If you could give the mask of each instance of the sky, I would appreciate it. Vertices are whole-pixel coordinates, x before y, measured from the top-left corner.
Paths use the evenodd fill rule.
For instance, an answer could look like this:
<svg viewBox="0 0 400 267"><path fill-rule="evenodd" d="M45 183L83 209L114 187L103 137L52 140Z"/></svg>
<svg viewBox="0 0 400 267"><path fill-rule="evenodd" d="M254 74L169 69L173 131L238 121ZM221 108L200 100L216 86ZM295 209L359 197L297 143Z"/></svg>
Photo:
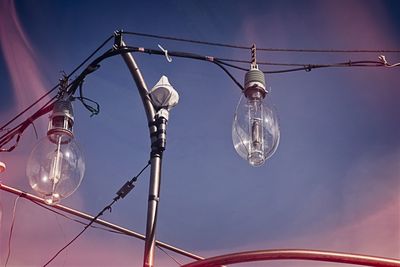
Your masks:
<svg viewBox="0 0 400 267"><path fill-rule="evenodd" d="M170 63L163 56L134 54L148 87L155 85L162 75L166 75L180 95L180 102L171 112L167 130L168 140L162 168L161 194L156 235L157 239L204 257L208 257L241 251L286 248L319 249L400 258L400 97L398 68L334 68L266 75L267 86L271 92L268 96L279 117L281 137L277 152L261 167L253 168L234 151L231 136L232 119L241 92L225 73L212 64L174 57ZM359 49L399 49L400 37L399 3L395 1L361 0L339 1L294 0L274 1L134 1L0 0L0 121L2 125L58 83L63 71L69 73L117 29L213 42L250 46L253 42L260 48ZM109 203L123 184L142 169L148 160L150 143L145 115L136 87L122 58L115 57L102 61L100 69L85 79L84 95L100 103L100 114L93 117L80 103L74 103L76 139L85 155L86 169L84 180L76 192L60 203L93 215ZM24 199L17 200L9 266L40 266L82 229L81 225L49 212ZM96 229L90 229L55 260L52 266L142 266L144 241ZM149 171L140 176L134 191L114 205L111 213L104 213L103 219L141 233L145 234ZM37 141L33 127L28 127L15 151L0 154L0 160L7 164L7 171L0 174L1 183L32 193L25 173L26 163L30 152ZM168 50L191 52L210 56L250 60L250 51L191 44L133 36L124 36L127 45L157 49L159 44ZM318 64L377 59L382 53L287 53L258 51L258 61ZM1 218L0 225L0 261L3 266L7 255L15 195L2 191L0 195ZM160 250L156 250L155 266L178 266ZM46 115L34 123L39 137L45 136L47 120ZM304 262L279 261L267 266L304 266ZM400 62L400 53L383 53L390 63ZM237 80L243 82L244 71L230 70ZM192 260L172 253L183 264ZM274 70L272 66L262 66L262 70ZM240 266L266 266L259 263ZM310 265L306 266L332 266L325 264Z"/></svg>

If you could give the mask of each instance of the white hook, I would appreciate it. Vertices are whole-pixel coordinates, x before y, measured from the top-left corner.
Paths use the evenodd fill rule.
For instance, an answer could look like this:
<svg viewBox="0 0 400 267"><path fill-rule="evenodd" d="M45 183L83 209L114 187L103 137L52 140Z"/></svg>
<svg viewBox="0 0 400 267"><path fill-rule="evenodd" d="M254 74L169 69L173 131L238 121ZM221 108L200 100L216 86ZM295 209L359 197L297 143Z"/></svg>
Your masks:
<svg viewBox="0 0 400 267"><path fill-rule="evenodd" d="M166 58L169 63L172 62L172 58L168 55L168 50L164 49L159 43L158 46L164 53Z"/></svg>
<svg viewBox="0 0 400 267"><path fill-rule="evenodd" d="M400 63L390 64L389 64L384 55L380 55L379 58L379 60L385 65L383 66L390 67L395 67L400 66Z"/></svg>

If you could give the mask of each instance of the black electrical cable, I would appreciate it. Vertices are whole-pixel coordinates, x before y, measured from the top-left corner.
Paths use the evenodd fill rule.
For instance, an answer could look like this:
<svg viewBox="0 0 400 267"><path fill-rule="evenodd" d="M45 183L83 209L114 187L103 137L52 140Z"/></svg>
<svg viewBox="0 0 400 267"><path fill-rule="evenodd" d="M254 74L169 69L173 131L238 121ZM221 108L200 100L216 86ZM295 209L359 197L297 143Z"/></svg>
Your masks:
<svg viewBox="0 0 400 267"><path fill-rule="evenodd" d="M328 49L294 49L272 48L257 48L258 51L279 52L307 52L330 53L396 53L400 52L400 50L387 50L383 49L377 50L362 50ZM249 46L243 46L221 43L203 41L158 35L134 32L120 32L123 34L140 36L161 39L171 40L176 41L193 43L205 45L216 46L230 48L245 49L247 50L252 48ZM79 69L85 64L102 48L114 37L113 35L109 37L97 48L80 64L68 75L65 77L69 78ZM48 92L32 104L22 111L8 122L2 126L1 125L0 131L9 125L39 102L45 97L56 89L59 86L57 85ZM297 71L302 70L309 70L308 64L307 67L283 70L272 71L264 72L267 73L280 73ZM285 66L293 65L300 66L297 64L293 64L269 63L259 62L258 65L287 65ZM230 66L239 69L243 70L245 69L238 66ZM228 59L220 59L220 61L228 61ZM240 60L241 63L247 63L247 62ZM239 62L239 60L235 60L235 62ZM320 68L319 66L312 68Z"/></svg>
<svg viewBox="0 0 400 267"><path fill-rule="evenodd" d="M156 245L157 248L159 249L171 259L179 266L183 266L183 264L176 259L176 258L171 255L165 250L160 246Z"/></svg>
<svg viewBox="0 0 400 267"><path fill-rule="evenodd" d="M387 67L386 65L381 62L375 61L349 61L347 62L338 63L330 64L313 64L305 65L302 67L297 68L287 69L272 71L264 71L262 72L266 74L285 73L290 72L301 71L303 70L308 72L312 70L313 69L326 68L347 67Z"/></svg>
<svg viewBox="0 0 400 267"><path fill-rule="evenodd" d="M171 56L186 58L194 59L202 61L210 62L215 64L223 70L233 81L241 90L244 90L243 86L238 82L235 78L223 65L219 60L213 57L209 56L205 56L192 53L184 52L172 51L168 51L168 55ZM161 55L165 56L167 52L160 50L158 50L142 48L126 46L126 47L122 48L121 47L122 51L131 52L140 52L150 54Z"/></svg>
<svg viewBox="0 0 400 267"><path fill-rule="evenodd" d="M13 150L18 144L20 137L27 127L34 121L41 116L51 111L56 98L58 98L58 94L51 99L41 108L31 116L27 119L0 137L0 152L9 152ZM99 68L99 62L108 57L118 54L112 49L110 49L101 56L94 60L75 80L68 85L68 94L73 95L84 79L87 75L93 72ZM3 146L14 138L17 135L16 142L14 145L7 149L3 148ZM94 111L90 110L92 113ZM97 103L93 101L95 104ZM34 102L37 103L38 101Z"/></svg>
<svg viewBox="0 0 400 267"><path fill-rule="evenodd" d="M271 62L267 62L257 61L257 65L276 66L280 66L299 67L310 65L314 65L312 64L307 63L285 63ZM251 64L251 61L247 60L234 59L222 58L216 58L220 61L226 63L227 66L229 64L225 62L231 62L247 64ZM386 65L381 61L369 61L367 62L372 62L378 64L381 66ZM248 69L240 67L236 65L232 65L232 67L244 70L248 70ZM319 64L322 65L328 65L326 64ZM361 62L365 62L367 61L363 61ZM329 64L329 66L331 65L333 64ZM313 64L315 65L317 65L318 64Z"/></svg>
<svg viewBox="0 0 400 267"><path fill-rule="evenodd" d="M66 77L69 78L79 69L85 64L101 49L113 38L114 38L114 35L112 35L109 37L98 47L80 64Z"/></svg>
<svg viewBox="0 0 400 267"><path fill-rule="evenodd" d="M54 100L57 97L54 97L48 101L45 105L26 120L15 127L2 136L0 138L0 152L9 152L11 151L18 145L19 139L22 134L29 125L33 123L36 119L47 113L51 111L53 106ZM12 140L15 136L17 136L16 143L8 149L2 148L5 144Z"/></svg>
<svg viewBox="0 0 400 267"><path fill-rule="evenodd" d="M0 131L2 130L13 122L29 110L39 102L58 88L60 84L58 84L55 86L43 95L37 100L25 109L18 114L13 118L2 126L1 125ZM69 78L78 70L85 64L101 49L114 37L110 36L98 47L80 64L68 75L65 77Z"/></svg>
<svg viewBox="0 0 400 267"><path fill-rule="evenodd" d="M150 54L187 58L210 62L215 64L221 68L233 81L242 91L243 87L224 66L238 69L243 71L247 71L247 69L236 65L225 62L228 59L221 59L209 56L204 56L187 52L159 50L149 49L138 47L121 46L110 49L94 60L81 73L68 87L67 93L72 96L73 96L78 88L82 88L82 84L85 77L89 74L95 71L100 67L99 63L106 58L125 53L132 52L138 52ZM381 59L381 61L353 61L331 64L308 64L304 65L296 64L285 64L285 66L300 66L296 68L279 70L263 71L263 72L268 74L275 73L282 73L298 71L311 71L312 69L334 67L391 67L398 66L398 64L392 65ZM2 136L0 138L0 152L13 150L17 144L22 133L33 121L45 113L42 112L38 114L36 113L27 120L22 123ZM89 99L85 98L82 96L76 98L81 101L84 106L93 114L97 114L99 109L98 103ZM16 144L8 149L1 148L3 146L14 138L17 134ZM90 101L96 105L96 108L85 103L85 100ZM236 60L240 63L245 63L240 60ZM273 63L282 65L284 65L279 63ZM231 59L230 61L236 61Z"/></svg>
<svg viewBox="0 0 400 267"><path fill-rule="evenodd" d="M27 199L36 205L40 206L40 207L52 212L69 220L86 226L88 224L84 222L77 219L75 219L62 213L57 211L57 210L51 208L36 201L31 199ZM127 234L121 232L112 230L105 228L92 225L89 227L93 228L111 232L125 235Z"/></svg>
<svg viewBox="0 0 400 267"><path fill-rule="evenodd" d="M12 220L9 234L8 243L8 251L6 259L5 264L4 266L6 267L9 261L11 254L11 243L13 231L15 225L16 211L18 200L19 200L21 196L17 196L17 197L14 202L12 217Z"/></svg>
<svg viewBox="0 0 400 267"><path fill-rule="evenodd" d="M351 50L345 49L297 49L275 48L258 48L257 46L257 51L276 52L290 52L313 53L399 53L400 51L396 49L391 50L385 49L376 50L370 49L349 49ZM223 43L212 42L197 40L181 38L174 37L162 35L157 35L144 33L134 32L122 32L122 34L134 35L139 36L152 38L159 39L169 40L204 45L222 47L239 49L250 50L251 46L236 45Z"/></svg>
<svg viewBox="0 0 400 267"><path fill-rule="evenodd" d="M111 213L112 205L116 202L121 198L123 198L135 187L134 182L136 182L138 178L151 163L149 160L145 167L143 167L141 171L129 181L123 185L123 187L117 192L117 196L112 200L110 204L106 206L87 224L81 232L77 234L74 238L63 247L51 258L43 265L43 267L47 266L63 251L82 235L99 217L103 215L105 211L109 210Z"/></svg>
<svg viewBox="0 0 400 267"><path fill-rule="evenodd" d="M400 53L400 50L394 49L379 49L375 50L371 49L296 49L276 48L258 48L257 46L257 51L274 52L290 52L311 53Z"/></svg>
<svg viewBox="0 0 400 267"><path fill-rule="evenodd" d="M174 37L159 35L148 34L144 33L132 32L122 32L122 34L134 35L138 36L154 38L159 39L169 40L182 42L199 44L213 46L230 48L243 49L244 49L248 50L252 48L249 46L241 46L223 43L219 43L213 42L204 41L188 39Z"/></svg>
<svg viewBox="0 0 400 267"><path fill-rule="evenodd" d="M43 99L51 93L56 89L57 89L59 85L58 84L55 86L46 93L43 95L37 100L29 106L19 113L13 118L1 127L0 130L2 130L13 122L26 112Z"/></svg>

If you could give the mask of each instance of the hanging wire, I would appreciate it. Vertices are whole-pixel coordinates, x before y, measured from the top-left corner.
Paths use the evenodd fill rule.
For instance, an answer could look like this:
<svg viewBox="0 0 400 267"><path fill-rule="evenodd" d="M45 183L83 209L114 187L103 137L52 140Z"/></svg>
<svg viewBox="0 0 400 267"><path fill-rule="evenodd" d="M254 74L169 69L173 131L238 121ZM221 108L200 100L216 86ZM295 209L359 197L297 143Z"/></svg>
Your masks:
<svg viewBox="0 0 400 267"><path fill-rule="evenodd" d="M112 209L112 205L120 199L125 197L135 186L134 184L137 180L140 175L144 172L151 163L148 161L145 167L143 167L141 171L129 181L123 185L123 187L117 192L117 196L111 201L111 203L106 206L87 224L81 232L80 232L69 242L50 258L43 266L43 267L47 266L63 251L79 238L97 219L105 213L103 212L110 211L110 213Z"/></svg>
<svg viewBox="0 0 400 267"><path fill-rule="evenodd" d="M257 48L258 51L273 52L290 52L313 53L399 53L400 50L396 49L379 49L375 50L371 49L298 49L276 48ZM236 45L232 44L212 42L199 40L181 38L169 36L143 33L135 32L122 32L123 34L140 36L145 37L183 42L204 45L220 47L239 49L250 50L252 46Z"/></svg>
<svg viewBox="0 0 400 267"><path fill-rule="evenodd" d="M99 110L99 104L92 100L85 98L82 93L82 83L87 75L95 71L100 67L99 63L106 58L125 53L132 52L136 52L159 55L165 56L165 51L159 50L149 49L141 47L137 47L123 46L124 47L110 49L91 62L73 82L68 87L68 94L72 96L75 94L76 90L80 89L80 96L75 98L82 102L83 105L94 115L98 114ZM264 71L262 72L270 74L275 73L284 73L298 71L304 71L308 72L313 69L337 67L395 67L400 65L400 63L393 64L389 64L386 60L384 56L380 56L379 61L369 61L365 60L361 61L351 61L329 64L291 64L275 63L259 62L260 65L274 64L276 65L295 66L295 68L284 69L278 70ZM35 120L46 113L51 111L50 106L54 103L50 103L48 107L44 107L19 125L0 137L0 152L11 151L16 147L22 134L29 125ZM242 91L243 87L236 79L224 66L245 71L249 69L226 62L228 59L221 59L214 57L200 55L188 52L176 51L168 51L168 56L186 58L209 62L213 63L222 69ZM14 145L7 149L3 148L4 145L14 139L16 140ZM244 63L244 60L238 60L230 59L231 62ZM87 103L90 102L94 104L94 106ZM52 100L56 98L55 96Z"/></svg>
<svg viewBox="0 0 400 267"><path fill-rule="evenodd" d="M19 200L21 196L17 196L14 202L13 208L12 219L9 235L8 242L8 251L5 263L5 267L7 267L7 265L9 261L11 254L11 242L14 228L15 224L16 215L16 211L18 200Z"/></svg>
<svg viewBox="0 0 400 267"><path fill-rule="evenodd" d="M171 259L179 266L183 266L184 265L180 262L174 257L169 253L168 252L158 245L155 246L159 249Z"/></svg>
<svg viewBox="0 0 400 267"><path fill-rule="evenodd" d="M58 216L55 213L54 216L58 227L62 235L64 243L65 242L67 242L67 240L66 235L62 226L60 223ZM64 260L63 261L62 266L65 266L66 261L68 257L68 250L66 250L64 254L65 254Z"/></svg>
<svg viewBox="0 0 400 267"><path fill-rule="evenodd" d="M252 47L246 46L241 46L223 43L219 43L213 42L204 41L189 39L180 38L168 36L160 35L149 34L136 32L125 32L124 30L123 34L140 36L145 37L147 37L159 39L169 40L182 42L191 43L204 45L222 47L228 48L243 49L249 49Z"/></svg>
<svg viewBox="0 0 400 267"><path fill-rule="evenodd" d="M335 49L295 49L273 48L257 48L258 51L279 52L307 52L330 53L399 53L400 50L390 50L386 49L370 50L365 50L359 49L355 50ZM123 34L140 36L160 39L177 41L197 44L230 48L251 50L251 46L245 46L222 43L204 41L166 36L135 32L131 32L120 32ZM265 71L265 73L280 73L314 69L325 67L321 65L299 64L268 63L266 62L258 62L259 65L269 65L292 66L298 66L299 68L285 70L269 71ZM59 84L58 84L32 104L22 111L16 116L2 126L1 126L0 130L4 129L18 118L25 113L44 98L58 88ZM113 35L109 37L97 48L80 64L68 75L65 77L69 78L86 63L101 49L115 36ZM221 57L220 61L230 61L244 63L248 63L248 61L241 60L223 59ZM238 66L229 65L232 67L243 70L246 70Z"/></svg>
<svg viewBox="0 0 400 267"><path fill-rule="evenodd" d="M59 212L58 211L40 203L32 199L27 198L27 200L31 201L31 202L40 207L56 214L65 218L69 220L86 226L89 223L84 222L66 215L66 214ZM101 227L95 225L91 225L90 227L95 229L99 229L105 231L107 231L113 233L129 236L129 235L119 231L113 230L107 228Z"/></svg>
<svg viewBox="0 0 400 267"><path fill-rule="evenodd" d="M56 85L51 89L43 95L40 98L30 105L25 109L19 113L9 121L2 126L1 125L0 130L2 130L28 111L29 110L47 96L56 90L60 85L60 83ZM73 75L85 64L101 49L113 38L113 35L109 37L98 47L81 63L68 75L65 77L69 78Z"/></svg>
<svg viewBox="0 0 400 267"><path fill-rule="evenodd" d="M114 35L111 35L98 47L80 64L68 75L67 74L67 78L69 78L85 64L100 50L111 40L114 38Z"/></svg>
<svg viewBox="0 0 400 267"><path fill-rule="evenodd" d="M2 130L13 122L29 110L43 99L50 94L59 87L59 84L58 84L55 86L46 93L43 95L37 100L22 111L19 113L9 121L2 126L1 126L0 130Z"/></svg>

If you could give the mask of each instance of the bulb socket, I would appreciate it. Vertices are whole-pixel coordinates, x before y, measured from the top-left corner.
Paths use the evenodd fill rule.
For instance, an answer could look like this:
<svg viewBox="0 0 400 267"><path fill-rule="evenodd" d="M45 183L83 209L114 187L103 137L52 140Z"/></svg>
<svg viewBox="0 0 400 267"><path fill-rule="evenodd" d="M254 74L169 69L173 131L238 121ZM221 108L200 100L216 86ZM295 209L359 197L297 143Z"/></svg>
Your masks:
<svg viewBox="0 0 400 267"><path fill-rule="evenodd" d="M264 73L257 68L253 68L246 73L244 83L244 93L246 97L246 98L251 99L260 98L264 98L267 92L266 88L265 77Z"/></svg>
<svg viewBox="0 0 400 267"><path fill-rule="evenodd" d="M48 128L47 135L50 141L54 143L58 143L59 137L62 137L61 142L64 144L70 142L74 135L73 134L74 115L73 112L72 104L70 100L59 100L54 103L53 111L50 117Z"/></svg>

